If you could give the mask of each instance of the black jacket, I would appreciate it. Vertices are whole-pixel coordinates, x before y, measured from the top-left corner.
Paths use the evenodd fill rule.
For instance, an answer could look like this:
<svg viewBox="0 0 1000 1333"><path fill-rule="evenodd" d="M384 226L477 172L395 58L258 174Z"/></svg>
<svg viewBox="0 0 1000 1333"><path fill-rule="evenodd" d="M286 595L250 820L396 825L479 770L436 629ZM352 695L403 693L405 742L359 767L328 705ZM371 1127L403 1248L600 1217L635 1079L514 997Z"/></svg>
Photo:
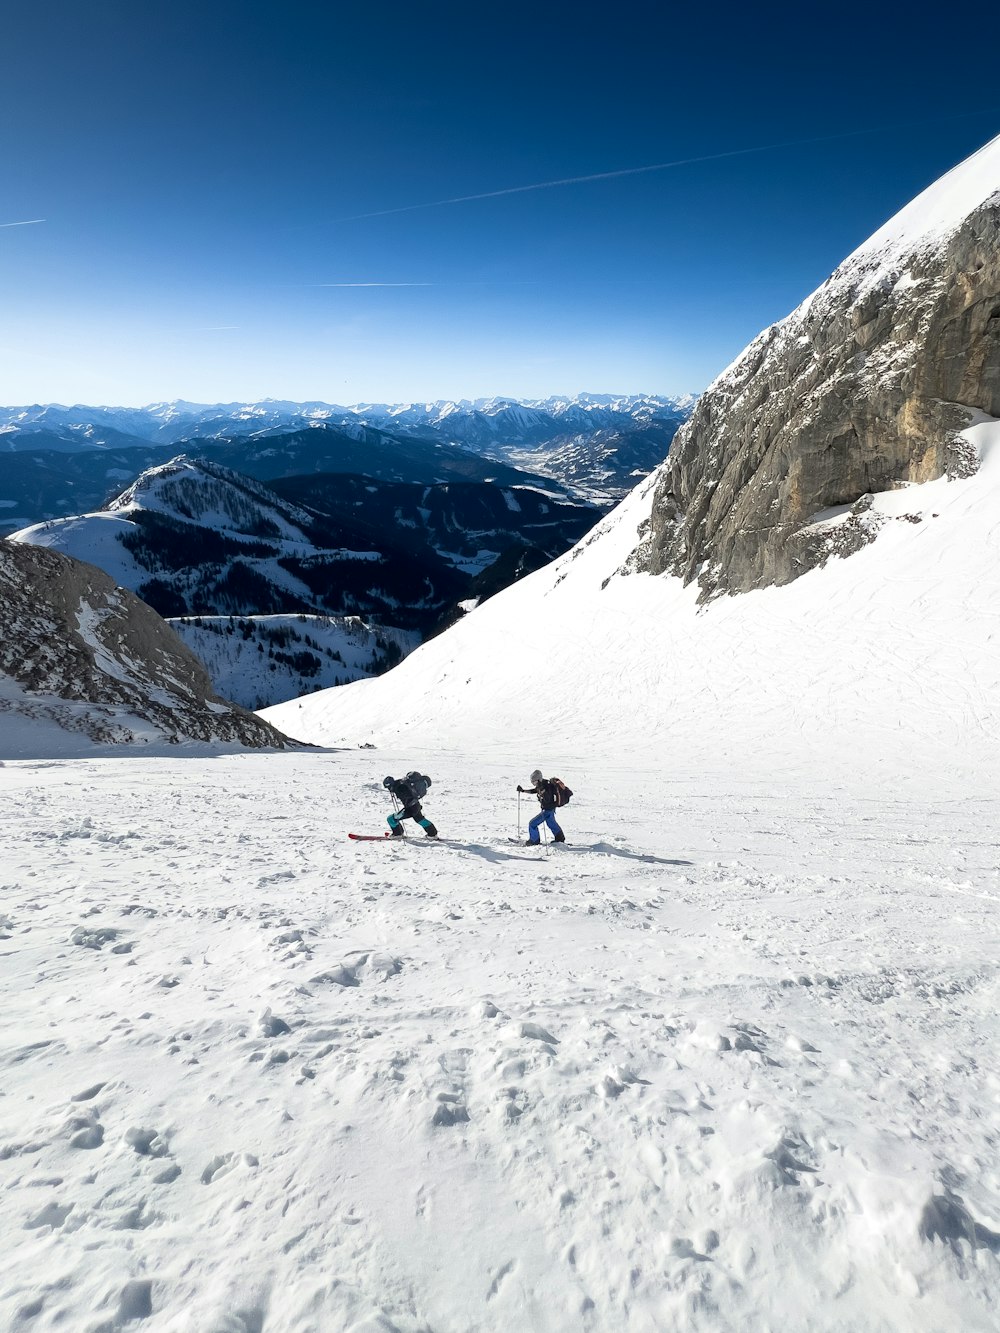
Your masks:
<svg viewBox="0 0 1000 1333"><path fill-rule="evenodd" d="M543 779L534 786L522 790L536 795L543 811L551 810L557 808L556 791L554 785L548 780Z"/></svg>
<svg viewBox="0 0 1000 1333"><path fill-rule="evenodd" d="M402 780L394 780L388 789L399 801L405 810L415 810L419 813L422 806L409 784Z"/></svg>

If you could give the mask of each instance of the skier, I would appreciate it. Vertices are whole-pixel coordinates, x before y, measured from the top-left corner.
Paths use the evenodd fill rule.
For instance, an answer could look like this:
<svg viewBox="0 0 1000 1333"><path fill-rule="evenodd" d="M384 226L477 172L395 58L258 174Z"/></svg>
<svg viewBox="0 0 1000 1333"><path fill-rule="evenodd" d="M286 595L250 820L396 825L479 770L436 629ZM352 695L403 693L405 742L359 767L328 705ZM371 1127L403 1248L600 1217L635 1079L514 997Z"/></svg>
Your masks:
<svg viewBox="0 0 1000 1333"><path fill-rule="evenodd" d="M402 805L402 811L393 811L387 818L393 837L404 836L404 830L400 821L409 818L420 824L428 837L437 838L437 830L434 824L423 815L421 803L431 785L431 778L412 770L404 778L398 780L390 776L384 778L383 785Z"/></svg>
<svg viewBox="0 0 1000 1333"><path fill-rule="evenodd" d="M556 820L554 812L557 802L555 786L552 780L546 780L537 768L530 775L531 787L525 789L519 784L516 790L520 793L526 792L537 795L542 810L529 821L529 837L526 845L534 846L539 844L540 840L539 829L544 822L552 832L554 842L565 842L565 835Z"/></svg>

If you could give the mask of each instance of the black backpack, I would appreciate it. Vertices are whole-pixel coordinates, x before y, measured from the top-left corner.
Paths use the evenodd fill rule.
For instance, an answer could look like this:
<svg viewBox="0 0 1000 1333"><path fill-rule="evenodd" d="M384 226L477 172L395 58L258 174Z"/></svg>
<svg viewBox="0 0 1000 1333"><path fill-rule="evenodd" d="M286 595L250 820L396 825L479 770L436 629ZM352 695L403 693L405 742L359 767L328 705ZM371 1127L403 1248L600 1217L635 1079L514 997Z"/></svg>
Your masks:
<svg viewBox="0 0 1000 1333"><path fill-rule="evenodd" d="M549 781L554 795L556 807L561 807L568 804L573 794L572 790L559 778L554 777Z"/></svg>
<svg viewBox="0 0 1000 1333"><path fill-rule="evenodd" d="M404 781L413 793L413 797L418 801L424 799L431 784L430 778L415 771L406 774Z"/></svg>

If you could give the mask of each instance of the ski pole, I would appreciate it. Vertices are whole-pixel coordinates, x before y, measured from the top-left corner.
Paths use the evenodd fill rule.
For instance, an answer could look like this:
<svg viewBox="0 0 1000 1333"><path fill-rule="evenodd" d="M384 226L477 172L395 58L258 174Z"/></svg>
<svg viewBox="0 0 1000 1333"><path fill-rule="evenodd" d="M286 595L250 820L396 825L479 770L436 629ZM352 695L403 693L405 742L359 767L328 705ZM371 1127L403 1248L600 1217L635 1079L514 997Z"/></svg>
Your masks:
<svg viewBox="0 0 1000 1333"><path fill-rule="evenodd" d="M520 842L521 836L521 812L520 808L521 804L521 791L519 786L517 794L517 837Z"/></svg>

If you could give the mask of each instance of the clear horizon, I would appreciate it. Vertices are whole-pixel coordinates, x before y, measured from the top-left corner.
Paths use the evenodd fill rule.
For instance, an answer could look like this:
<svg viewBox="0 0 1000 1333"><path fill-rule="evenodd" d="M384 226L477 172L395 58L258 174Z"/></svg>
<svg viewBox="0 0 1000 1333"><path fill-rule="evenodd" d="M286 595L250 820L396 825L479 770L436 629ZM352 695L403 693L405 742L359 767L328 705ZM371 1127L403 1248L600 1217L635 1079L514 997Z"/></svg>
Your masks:
<svg viewBox="0 0 1000 1333"><path fill-rule="evenodd" d="M504 22L445 4L429 16L392 2L370 15L298 6L282 16L261 0L219 0L207 13L188 2L143 14L121 0L93 10L58 0L7 16L2 111L6 190L0 209L0 402L134 406L177 399L208 404L265 400L402 403L501 396L519 399L603 392L700 393L761 329L793 310L850 252L915 195L997 133L1000 113L975 81L952 80L942 113L912 73L939 59L939 35L855 4L840 12L834 28L783 4L761 17L734 6L706 17L626 8L597 28L568 6L505 10ZM1000 22L984 16L977 36L984 44Z"/></svg>

